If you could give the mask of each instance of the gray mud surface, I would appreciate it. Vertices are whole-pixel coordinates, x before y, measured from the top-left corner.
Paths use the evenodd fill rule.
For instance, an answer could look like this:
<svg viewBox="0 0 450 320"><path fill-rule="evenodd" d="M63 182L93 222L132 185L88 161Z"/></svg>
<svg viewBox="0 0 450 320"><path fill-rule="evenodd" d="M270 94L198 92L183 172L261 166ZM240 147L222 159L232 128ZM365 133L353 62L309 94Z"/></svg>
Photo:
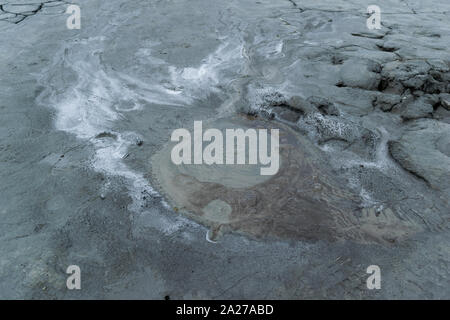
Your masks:
<svg viewBox="0 0 450 320"><path fill-rule="evenodd" d="M73 1L81 7L81 30L66 29L68 1L0 0L0 214L0 299L165 299L450 299L450 49L450 3L413 0L378 0L382 13L382 29L370 31L366 26L368 1L259 0ZM218 127L230 124L240 127L279 128L283 133L280 150L282 161L278 174L267 180L242 179L250 172L234 173L247 184L233 185L202 169L175 168L166 157L172 130L191 127L196 120ZM71 264L81 267L81 290L67 290L65 269ZM367 267L371 265L381 266L382 289L367 290Z"/></svg>

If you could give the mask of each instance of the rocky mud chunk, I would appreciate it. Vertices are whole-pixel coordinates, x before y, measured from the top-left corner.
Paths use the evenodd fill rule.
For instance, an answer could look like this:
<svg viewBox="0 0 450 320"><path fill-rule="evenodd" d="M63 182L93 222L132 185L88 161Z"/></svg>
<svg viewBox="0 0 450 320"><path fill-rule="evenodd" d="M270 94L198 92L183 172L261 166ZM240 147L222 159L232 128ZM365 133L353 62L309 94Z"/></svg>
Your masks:
<svg viewBox="0 0 450 320"><path fill-rule="evenodd" d="M305 99L299 96L292 96L289 100L280 99L276 100L269 104L268 108L270 109L272 114L274 114L277 118L291 122L296 122L302 117L309 114L320 113L324 115L339 116L339 111L335 105L335 104L324 98L315 96L312 96L307 99Z"/></svg>
<svg viewBox="0 0 450 320"><path fill-rule="evenodd" d="M450 124L450 111L442 107L438 107L434 112L433 114L433 118L437 120L445 122Z"/></svg>
<svg viewBox="0 0 450 320"><path fill-rule="evenodd" d="M381 94L377 96L376 96L374 100L373 105L378 108L385 112L393 110L391 109L401 102L401 97L400 95L390 94Z"/></svg>
<svg viewBox="0 0 450 320"><path fill-rule="evenodd" d="M263 101L259 108L257 112L264 117L271 119L275 117L275 118L295 123L302 116L309 113L318 112L316 108L303 98L299 96L294 96L287 100L282 94L278 93L273 93L267 95L263 97Z"/></svg>
<svg viewBox="0 0 450 320"><path fill-rule="evenodd" d="M287 102L285 107L295 111L303 115L315 113L320 113L324 115L328 115L337 116L339 115L339 111L333 102L327 99L322 97L315 96L311 96L306 99L298 96L292 96Z"/></svg>
<svg viewBox="0 0 450 320"><path fill-rule="evenodd" d="M432 188L442 190L450 191L450 124L430 119L421 119L411 124L399 140L389 142L389 151L392 156L403 168L426 181Z"/></svg>
<svg viewBox="0 0 450 320"><path fill-rule="evenodd" d="M282 94L278 92L273 92L271 93L265 94L262 98L262 100L261 107L264 108L282 105L285 104L286 104L286 99L283 94Z"/></svg>
<svg viewBox="0 0 450 320"><path fill-rule="evenodd" d="M290 122L292 122L294 123L298 121L300 117L300 115L299 113L286 108L280 107L274 107L273 109L272 107L272 112L280 119Z"/></svg>
<svg viewBox="0 0 450 320"><path fill-rule="evenodd" d="M310 104L314 106L321 114L326 115L335 116L339 116L340 114L338 109L334 103L325 98L314 96L310 96L307 100Z"/></svg>
<svg viewBox="0 0 450 320"><path fill-rule="evenodd" d="M381 74L382 78L379 89L384 92L400 94L404 93L408 88L411 92L420 91L425 93L434 94L444 93L449 90L448 83L450 76L449 69L444 65L446 64L440 65L432 64L422 60L404 62L396 61L388 63L384 66Z"/></svg>
<svg viewBox="0 0 450 320"><path fill-rule="evenodd" d="M305 99L299 96L293 96L287 100L280 94L272 94L263 98L265 102L260 108L259 113L264 117L271 119L273 118L290 122L296 124L295 128L303 134L319 145L325 145L352 152L366 159L372 159L375 153L380 138L378 134L350 120L339 117L339 111L334 103L325 98L314 96Z"/></svg>
<svg viewBox="0 0 450 320"><path fill-rule="evenodd" d="M288 107L293 109L302 114L307 114L311 113L318 112L318 109L312 104L307 100L299 96L293 96L288 100L287 105Z"/></svg>
<svg viewBox="0 0 450 320"><path fill-rule="evenodd" d="M400 47L397 41L389 40L387 41L385 41L379 44L377 44L377 47L381 50L387 52L394 52L400 49Z"/></svg>
<svg viewBox="0 0 450 320"><path fill-rule="evenodd" d="M450 95L449 93L445 93L440 95L440 105L447 110L449 110L450 112Z"/></svg>
<svg viewBox="0 0 450 320"><path fill-rule="evenodd" d="M351 151L365 158L373 158L377 145L380 138L379 135L352 121L340 118L327 116L318 113L307 116L299 120L298 125L301 132L310 137L310 139L321 145L328 144L338 144L343 145L346 150Z"/></svg>
<svg viewBox="0 0 450 320"><path fill-rule="evenodd" d="M340 73L340 80L337 86L359 88L369 90L375 90L378 88L381 78L380 74L381 70L380 65L372 61L368 61L360 59L348 59L342 66Z"/></svg>
<svg viewBox="0 0 450 320"><path fill-rule="evenodd" d="M424 96L417 99L406 99L398 109L400 113L403 120L410 120L424 118L431 117L434 110L432 102L429 98Z"/></svg>

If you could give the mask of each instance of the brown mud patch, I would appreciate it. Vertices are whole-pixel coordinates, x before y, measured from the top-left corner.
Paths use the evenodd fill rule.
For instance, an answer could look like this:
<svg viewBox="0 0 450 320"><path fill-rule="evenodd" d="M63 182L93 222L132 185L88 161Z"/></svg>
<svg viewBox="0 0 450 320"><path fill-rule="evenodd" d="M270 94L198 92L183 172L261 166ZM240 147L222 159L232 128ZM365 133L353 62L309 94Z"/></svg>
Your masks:
<svg viewBox="0 0 450 320"><path fill-rule="evenodd" d="M394 243L421 229L418 225L399 219L392 209L386 208L378 211L374 208L361 208L359 195L347 188L347 182L342 180L331 171L322 152L308 140L290 128L277 122L260 119L251 119L238 116L232 118L219 120L207 125L212 128L241 128L245 130L251 128L280 129L280 169L276 175L261 177L258 170L246 169L236 165L216 165L220 174L213 176L210 165L199 165L194 169L172 163L170 156L171 149L174 144L170 143L152 158L153 174L159 184L161 191L180 212L210 228L208 237L212 240L219 238L221 234L232 231L259 238L294 239L311 241L324 240L328 241L349 240L365 243ZM234 187L223 181L235 178L248 182L242 187Z"/></svg>

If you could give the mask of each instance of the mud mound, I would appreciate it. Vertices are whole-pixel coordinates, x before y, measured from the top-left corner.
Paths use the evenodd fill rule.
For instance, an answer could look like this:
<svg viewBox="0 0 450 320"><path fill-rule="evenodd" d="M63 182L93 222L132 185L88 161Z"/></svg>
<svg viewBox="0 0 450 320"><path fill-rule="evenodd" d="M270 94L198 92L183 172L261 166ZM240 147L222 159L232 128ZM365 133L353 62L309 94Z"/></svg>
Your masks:
<svg viewBox="0 0 450 320"><path fill-rule="evenodd" d="M234 231L257 237L270 237L286 239L321 240L330 240L347 239L362 242L388 242L405 237L417 228L396 218L391 209L387 208L377 211L373 208L361 209L359 196L351 192L329 169L323 159L321 151L305 138L290 128L280 123L261 119L250 120L242 117L235 117L219 123L210 123L211 127L220 127L223 123L232 124L236 128L263 128L280 130L280 168L277 174L266 179L255 178L255 170L243 170L223 165L223 175L228 179L210 176L211 169L206 165L200 165L194 170L187 170L182 166L175 166L170 160L171 144L153 158L153 173L159 182L162 190L180 211L209 227L211 239L217 239L223 232ZM233 187L225 182L230 179L247 180L245 187Z"/></svg>

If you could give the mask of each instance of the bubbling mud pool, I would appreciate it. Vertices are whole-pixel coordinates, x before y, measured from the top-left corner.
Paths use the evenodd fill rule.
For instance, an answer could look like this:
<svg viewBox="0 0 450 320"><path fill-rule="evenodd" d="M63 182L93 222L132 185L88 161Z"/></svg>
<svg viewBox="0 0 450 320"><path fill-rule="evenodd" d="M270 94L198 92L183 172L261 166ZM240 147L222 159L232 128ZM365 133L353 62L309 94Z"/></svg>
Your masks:
<svg viewBox="0 0 450 320"><path fill-rule="evenodd" d="M222 129L280 129L280 169L275 176L260 176L258 165L175 165L171 160L171 151L174 143L170 143L152 158L152 173L161 190L176 210L201 223L209 228L207 240L217 241L223 233L234 231L258 238L268 237L281 239L328 240L332 241L346 239L365 243L372 242L388 243L406 237L417 230L418 226L399 220L388 207L377 213L372 209L362 209L360 196L346 187L347 182L339 179L326 164L323 153L308 140L289 127L278 122L242 116L236 116L213 121L205 126ZM383 214L382 219L371 219L375 215Z"/></svg>

